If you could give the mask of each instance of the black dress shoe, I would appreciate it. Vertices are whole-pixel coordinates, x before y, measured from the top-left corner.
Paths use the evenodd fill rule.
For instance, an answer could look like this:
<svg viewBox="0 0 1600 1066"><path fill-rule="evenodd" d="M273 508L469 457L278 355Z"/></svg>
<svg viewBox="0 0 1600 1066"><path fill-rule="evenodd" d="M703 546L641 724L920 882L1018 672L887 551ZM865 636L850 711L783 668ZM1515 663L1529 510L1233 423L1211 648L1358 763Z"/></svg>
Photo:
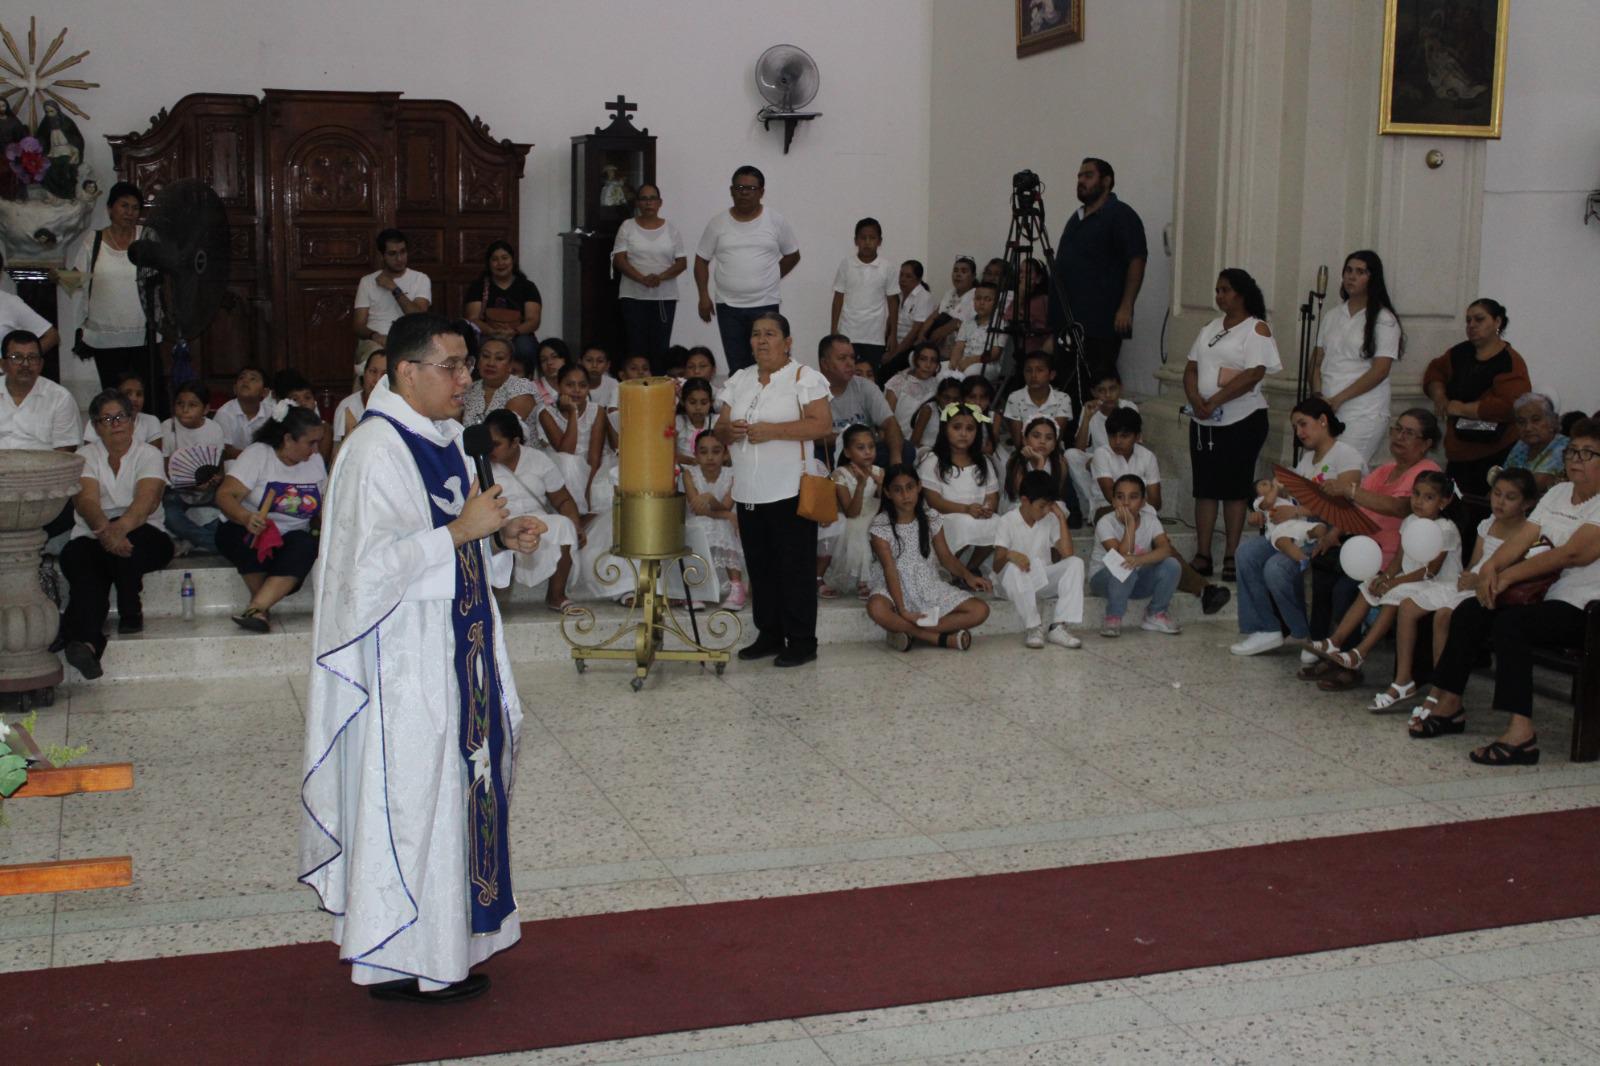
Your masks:
<svg viewBox="0 0 1600 1066"><path fill-rule="evenodd" d="M422 991L414 978L369 986L369 995L378 1000L438 1004L460 1002L479 996L489 988L490 980L487 974L470 974L466 979L435 991Z"/></svg>
<svg viewBox="0 0 1600 1066"><path fill-rule="evenodd" d="M816 646L798 648L792 647L787 649L777 656L773 665L780 668L795 667L814 661L818 658Z"/></svg>
<svg viewBox="0 0 1600 1066"><path fill-rule="evenodd" d="M93 680L102 676L103 670L99 657L87 642L76 641L67 644L64 652L66 660L87 680Z"/></svg>
<svg viewBox="0 0 1600 1066"><path fill-rule="evenodd" d="M781 640L758 637L756 641L737 652L737 658L742 661L752 661L775 655L781 655L784 651L784 645Z"/></svg>
<svg viewBox="0 0 1600 1066"><path fill-rule="evenodd" d="M1232 594L1231 590L1222 585L1210 584L1202 591L1200 599L1204 616L1214 615L1230 602Z"/></svg>
<svg viewBox="0 0 1600 1066"><path fill-rule="evenodd" d="M142 611L138 612L119 613L117 631L119 635L128 635L140 633L144 629Z"/></svg>

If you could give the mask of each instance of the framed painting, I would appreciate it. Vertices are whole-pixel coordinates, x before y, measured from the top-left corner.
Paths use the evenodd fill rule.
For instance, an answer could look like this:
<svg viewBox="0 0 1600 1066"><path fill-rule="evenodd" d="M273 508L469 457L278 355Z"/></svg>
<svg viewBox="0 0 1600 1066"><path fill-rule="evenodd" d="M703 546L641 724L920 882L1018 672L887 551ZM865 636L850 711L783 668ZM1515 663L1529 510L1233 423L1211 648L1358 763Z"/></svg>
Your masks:
<svg viewBox="0 0 1600 1066"><path fill-rule="evenodd" d="M1016 54L1018 59L1068 44L1080 42L1084 39L1084 0L1015 0L1017 33Z"/></svg>
<svg viewBox="0 0 1600 1066"><path fill-rule="evenodd" d="M1500 138L1509 0L1386 0L1379 127L1379 134L1393 134Z"/></svg>

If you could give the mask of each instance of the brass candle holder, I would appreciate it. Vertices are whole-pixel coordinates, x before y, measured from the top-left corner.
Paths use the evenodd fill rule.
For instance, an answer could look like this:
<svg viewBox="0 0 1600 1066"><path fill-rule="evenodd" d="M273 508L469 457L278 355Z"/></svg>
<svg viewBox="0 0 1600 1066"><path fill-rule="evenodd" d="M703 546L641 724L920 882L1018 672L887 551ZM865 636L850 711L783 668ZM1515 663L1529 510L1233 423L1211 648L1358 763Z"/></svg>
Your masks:
<svg viewBox="0 0 1600 1066"><path fill-rule="evenodd" d="M600 624L592 609L569 605L561 620L561 634L571 649L577 672L584 673L590 660L634 661L632 689L639 692L655 661L709 662L721 676L742 636L742 623L734 612L719 606L700 619L691 609L687 631L665 592L663 563L679 562L686 597L692 599L693 589L705 583L711 564L685 547L685 497L677 491L661 491L672 485L675 391L671 379L653 378L623 383L618 393L623 426L619 446L622 480L613 514L613 543L610 554L595 560L595 576L603 585L618 581L625 565L634 571L634 594L625 618L607 638L590 641ZM668 637L678 646L666 647Z"/></svg>

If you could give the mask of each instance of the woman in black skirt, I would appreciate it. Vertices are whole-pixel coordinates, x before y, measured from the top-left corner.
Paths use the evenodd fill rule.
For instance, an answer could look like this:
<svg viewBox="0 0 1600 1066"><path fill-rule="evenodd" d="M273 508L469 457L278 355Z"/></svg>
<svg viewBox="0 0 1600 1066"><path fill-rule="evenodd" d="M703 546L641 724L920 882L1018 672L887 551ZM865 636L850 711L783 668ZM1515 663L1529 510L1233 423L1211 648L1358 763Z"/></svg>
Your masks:
<svg viewBox="0 0 1600 1066"><path fill-rule="evenodd" d="M1223 314L1204 327L1191 346L1183 381L1191 415L1190 447L1197 544L1193 568L1204 576L1212 573L1211 549L1219 501L1225 518L1225 546L1222 578L1235 580L1235 553L1242 533L1248 502L1254 495L1255 465L1268 431L1267 403L1260 389L1265 374L1279 372L1282 364L1268 324L1263 295L1255 280L1242 269L1231 268L1221 271L1215 286L1216 305Z"/></svg>

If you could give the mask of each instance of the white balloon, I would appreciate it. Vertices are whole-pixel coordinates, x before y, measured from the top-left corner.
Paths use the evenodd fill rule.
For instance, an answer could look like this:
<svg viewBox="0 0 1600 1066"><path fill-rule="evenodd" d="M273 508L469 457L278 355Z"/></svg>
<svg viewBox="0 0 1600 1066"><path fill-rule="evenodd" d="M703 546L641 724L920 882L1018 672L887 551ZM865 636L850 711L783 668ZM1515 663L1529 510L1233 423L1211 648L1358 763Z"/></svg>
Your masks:
<svg viewBox="0 0 1600 1066"><path fill-rule="evenodd" d="M1411 523L1402 535L1402 547L1406 557L1424 563L1430 562L1443 550L1443 533L1436 521L1422 520Z"/></svg>
<svg viewBox="0 0 1600 1066"><path fill-rule="evenodd" d="M1340 561L1341 567L1347 576L1359 582L1366 581L1379 573L1382 568L1382 549L1374 539L1368 536L1357 536L1345 540L1340 549Z"/></svg>

